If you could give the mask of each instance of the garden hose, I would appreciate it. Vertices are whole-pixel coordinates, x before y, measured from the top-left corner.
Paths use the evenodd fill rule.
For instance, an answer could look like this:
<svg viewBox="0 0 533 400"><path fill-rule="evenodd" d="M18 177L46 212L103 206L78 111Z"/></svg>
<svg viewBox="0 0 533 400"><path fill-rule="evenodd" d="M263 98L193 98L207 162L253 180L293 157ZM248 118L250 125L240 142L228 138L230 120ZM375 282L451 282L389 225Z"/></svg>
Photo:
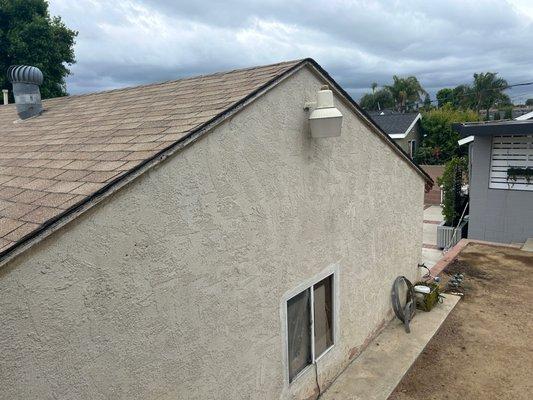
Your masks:
<svg viewBox="0 0 533 400"><path fill-rule="evenodd" d="M416 301L414 292L414 288L411 282L404 276L398 276L393 283L391 296L393 309L395 314L404 324L405 329L407 333L411 333L410 332L409 324L413 317L415 313L416 307ZM400 295L400 284L404 283L407 288L406 299L404 308L401 306Z"/></svg>

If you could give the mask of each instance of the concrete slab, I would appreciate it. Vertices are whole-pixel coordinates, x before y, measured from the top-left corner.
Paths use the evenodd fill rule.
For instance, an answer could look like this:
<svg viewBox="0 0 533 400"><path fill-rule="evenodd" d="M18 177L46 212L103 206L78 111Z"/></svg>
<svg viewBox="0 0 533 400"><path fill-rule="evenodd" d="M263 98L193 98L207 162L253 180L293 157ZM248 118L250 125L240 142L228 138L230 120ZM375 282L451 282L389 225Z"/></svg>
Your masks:
<svg viewBox="0 0 533 400"><path fill-rule="evenodd" d="M441 250L435 249L426 248L422 248L422 258L421 263L423 263L429 268L431 268L442 258L443 254Z"/></svg>
<svg viewBox="0 0 533 400"><path fill-rule="evenodd" d="M411 324L411 334L406 334L399 320L394 319L357 359L355 359L320 398L324 400L386 400L422 351L460 299L458 296L446 295L446 299L429 313L423 312L418 312Z"/></svg>
<svg viewBox="0 0 533 400"><path fill-rule="evenodd" d="M443 220L442 211L442 207L440 206L435 206L433 205L424 210L424 220L438 221L442 221Z"/></svg>
<svg viewBox="0 0 533 400"><path fill-rule="evenodd" d="M532 252L533 252L533 238L528 238L526 242L524 244L521 249L525 251Z"/></svg>
<svg viewBox="0 0 533 400"><path fill-rule="evenodd" d="M439 225L434 224L424 223L423 226L423 244L434 245L438 244L437 243L437 226Z"/></svg>

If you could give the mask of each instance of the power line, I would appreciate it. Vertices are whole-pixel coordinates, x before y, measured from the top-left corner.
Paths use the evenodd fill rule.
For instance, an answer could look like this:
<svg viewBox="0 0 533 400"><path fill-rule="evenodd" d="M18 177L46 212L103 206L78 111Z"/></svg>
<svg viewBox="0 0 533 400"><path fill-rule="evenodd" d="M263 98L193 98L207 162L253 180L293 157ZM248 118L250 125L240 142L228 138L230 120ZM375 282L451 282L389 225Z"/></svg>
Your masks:
<svg viewBox="0 0 533 400"><path fill-rule="evenodd" d="M482 89L476 93L491 91L503 91L514 87L525 86L533 85L533 81L528 82L524 82L508 85L504 87L500 88L492 88ZM414 102L406 103L404 107L421 104L418 100ZM454 96L453 89L451 89L452 93L449 94L450 97L445 98L445 101L452 100ZM458 100L463 100L471 94L465 92ZM393 110L397 107L389 107L387 108L381 108L379 111ZM457 85L456 88L460 86L465 86L466 90L471 89L466 83L461 85ZM434 100L430 100L429 103L439 103L439 98ZM509 98L511 99L518 97L514 96ZM527 91L523 94L528 93ZM421 103L424 104L424 102Z"/></svg>

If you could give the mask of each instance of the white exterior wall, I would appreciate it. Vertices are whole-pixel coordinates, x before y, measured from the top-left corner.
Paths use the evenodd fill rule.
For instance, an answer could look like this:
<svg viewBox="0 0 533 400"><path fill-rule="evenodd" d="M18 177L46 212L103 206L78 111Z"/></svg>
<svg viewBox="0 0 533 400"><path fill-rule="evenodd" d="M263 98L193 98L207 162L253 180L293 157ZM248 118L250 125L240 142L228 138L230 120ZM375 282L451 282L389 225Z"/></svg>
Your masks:
<svg viewBox="0 0 533 400"><path fill-rule="evenodd" d="M337 105L344 116L342 137L316 140L309 138L303 104L314 99L322 82L305 68L188 148L164 162L0 269L0 399L62 399L242 399L311 398L316 394L314 369L309 369L289 386L286 380L285 339L282 319L284 295L328 268L338 268L338 327L335 347L318 362L319 379L323 389L344 367L381 323L390 318L390 287L397 274L415 279L421 252L424 180L337 100Z"/></svg>

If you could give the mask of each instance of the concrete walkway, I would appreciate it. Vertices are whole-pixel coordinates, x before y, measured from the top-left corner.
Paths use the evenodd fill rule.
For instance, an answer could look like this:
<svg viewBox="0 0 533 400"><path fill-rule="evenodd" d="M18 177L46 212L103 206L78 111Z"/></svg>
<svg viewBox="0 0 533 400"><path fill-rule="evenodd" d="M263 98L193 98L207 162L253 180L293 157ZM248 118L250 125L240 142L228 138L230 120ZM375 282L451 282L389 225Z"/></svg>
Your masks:
<svg viewBox="0 0 533 400"><path fill-rule="evenodd" d="M444 321L448 315L459 301L459 297L447 294L444 302L438 305L429 313L419 311L411 324L411 334L406 334L399 320L394 319L357 359L355 359L320 398L324 400L386 400Z"/></svg>
<svg viewBox="0 0 533 400"><path fill-rule="evenodd" d="M532 238L527 239L527 240L522 247L522 250L530 252L533 252L533 238Z"/></svg>
<svg viewBox="0 0 533 400"><path fill-rule="evenodd" d="M443 219L442 214L442 207L433 205L424 209L423 237L422 260L421 262L425 264L429 269L438 262L442 256L442 251L436 247L437 239L437 225L441 223Z"/></svg>

